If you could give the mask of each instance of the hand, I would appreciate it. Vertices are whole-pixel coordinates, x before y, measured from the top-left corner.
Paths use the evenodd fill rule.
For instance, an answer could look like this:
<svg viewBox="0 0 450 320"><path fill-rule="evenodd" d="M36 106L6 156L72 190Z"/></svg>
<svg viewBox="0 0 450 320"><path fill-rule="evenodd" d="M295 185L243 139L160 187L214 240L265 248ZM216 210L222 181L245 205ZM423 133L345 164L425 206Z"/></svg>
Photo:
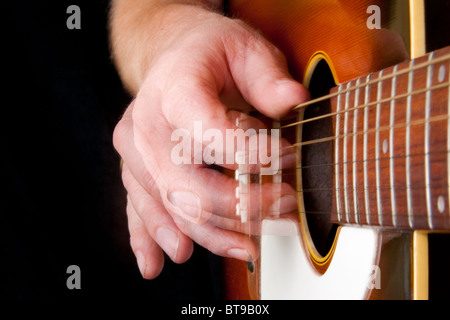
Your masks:
<svg viewBox="0 0 450 320"><path fill-rule="evenodd" d="M230 19L200 7L185 5L176 5L164 14L167 19L175 22L167 25L172 30L151 49L151 58L143 60L142 66L147 66L145 74L138 83L138 93L114 131L114 144L124 161L123 170L123 181L128 193L128 203L127 210L132 247L144 278L154 278L162 271L164 261L162 250L176 263L187 261L192 253L194 241L218 255L245 260L254 259L258 256L257 248L242 232L240 221L235 216L236 199L235 195L236 181L205 164L175 164L172 157L172 150L178 142L172 141L172 133L177 129L183 129L191 137L195 137L195 122L202 124L202 130L215 129L225 134L226 129L237 129L236 118L246 119L248 126L261 127L260 121L241 114L252 106L267 116L276 117L286 114L291 108L307 99L308 92L289 76L283 55L255 31L239 20ZM293 196L280 207L291 211ZM292 194L292 190L286 187L282 196ZM230 169L236 169L236 164L223 165Z"/></svg>

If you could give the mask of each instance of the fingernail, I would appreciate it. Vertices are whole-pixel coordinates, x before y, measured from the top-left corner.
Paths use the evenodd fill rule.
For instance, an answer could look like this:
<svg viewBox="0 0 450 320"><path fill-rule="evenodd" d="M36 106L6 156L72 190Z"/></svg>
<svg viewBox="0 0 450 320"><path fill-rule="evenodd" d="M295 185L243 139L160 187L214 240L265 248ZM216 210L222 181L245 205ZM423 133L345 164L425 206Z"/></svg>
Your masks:
<svg viewBox="0 0 450 320"><path fill-rule="evenodd" d="M232 248L227 251L227 255L230 257L241 260L246 261L252 261L252 259L247 250L245 249L236 248Z"/></svg>
<svg viewBox="0 0 450 320"><path fill-rule="evenodd" d="M163 249L172 260L175 261L177 254L179 242L179 239L175 232L169 229L164 227L160 227L156 232L156 241Z"/></svg>
<svg viewBox="0 0 450 320"><path fill-rule="evenodd" d="M168 194L168 199L171 204L179 208L182 212L191 217L195 219L200 219L201 213L201 205L200 198L195 194L191 192L185 191L176 191Z"/></svg>
<svg viewBox="0 0 450 320"><path fill-rule="evenodd" d="M295 211L297 211L297 200L294 196L288 195L289 196L284 196L279 199L272 204L269 210L269 213L274 215L287 213Z"/></svg>
<svg viewBox="0 0 450 320"><path fill-rule="evenodd" d="M145 278L146 267L146 263L145 258L141 251L136 251L135 255L137 260L138 267L142 276Z"/></svg>

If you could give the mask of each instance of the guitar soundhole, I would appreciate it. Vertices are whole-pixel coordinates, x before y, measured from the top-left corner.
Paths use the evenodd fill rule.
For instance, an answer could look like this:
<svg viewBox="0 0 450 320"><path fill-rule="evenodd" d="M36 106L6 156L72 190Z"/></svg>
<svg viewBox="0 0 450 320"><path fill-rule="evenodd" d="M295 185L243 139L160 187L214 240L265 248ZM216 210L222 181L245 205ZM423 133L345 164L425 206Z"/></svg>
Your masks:
<svg viewBox="0 0 450 320"><path fill-rule="evenodd" d="M302 146L301 169L303 189L303 195L305 207L307 223L311 237L318 253L323 256L327 255L331 248L337 231L337 225L331 223L331 217L333 181L333 156L334 144L331 140ZM328 94L330 90L335 84L331 71L324 59L316 65L309 87L312 98L320 97ZM315 141L333 136L332 116L302 124L303 125L302 138L302 142ZM306 108L304 115L304 119L313 119L331 112L330 102L328 100L311 105Z"/></svg>

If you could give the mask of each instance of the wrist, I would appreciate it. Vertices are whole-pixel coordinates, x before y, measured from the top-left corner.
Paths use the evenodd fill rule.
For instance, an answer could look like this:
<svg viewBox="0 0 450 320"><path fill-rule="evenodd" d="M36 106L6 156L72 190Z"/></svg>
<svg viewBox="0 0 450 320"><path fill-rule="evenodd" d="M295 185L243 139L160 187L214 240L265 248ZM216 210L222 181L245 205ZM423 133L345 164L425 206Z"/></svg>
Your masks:
<svg viewBox="0 0 450 320"><path fill-rule="evenodd" d="M144 1L140 0L128 1L116 0L113 4L110 23L110 36L112 56L125 87L135 96L143 81L153 60L185 32L214 14L220 9L223 1L209 0L193 0L164 2L158 1Z"/></svg>

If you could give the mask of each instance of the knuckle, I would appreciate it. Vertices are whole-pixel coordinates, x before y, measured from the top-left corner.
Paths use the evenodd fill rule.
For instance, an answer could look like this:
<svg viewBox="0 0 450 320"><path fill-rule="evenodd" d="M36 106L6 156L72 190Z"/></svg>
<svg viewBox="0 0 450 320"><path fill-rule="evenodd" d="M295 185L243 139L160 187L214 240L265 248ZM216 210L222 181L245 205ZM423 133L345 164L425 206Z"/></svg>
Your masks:
<svg viewBox="0 0 450 320"><path fill-rule="evenodd" d="M125 134L125 130L123 120L120 120L117 124L113 132L113 144L116 150L118 151L120 150L122 145L123 145L123 142Z"/></svg>
<svg viewBox="0 0 450 320"><path fill-rule="evenodd" d="M120 150L122 146L126 144L126 140L129 134L130 130L130 113L134 108L134 101L133 101L124 113L121 118L116 125L113 132L113 144L117 151L119 151Z"/></svg>
<svg viewBox="0 0 450 320"><path fill-rule="evenodd" d="M122 182L124 186L128 193L132 192L133 189L132 188L134 182L132 176L130 172L126 166L125 165L122 171Z"/></svg>
<svg viewBox="0 0 450 320"><path fill-rule="evenodd" d="M147 230L152 230L153 222L152 216L155 209L148 201L146 201L142 196L138 202L137 200L135 204L134 204L136 212L146 226Z"/></svg>
<svg viewBox="0 0 450 320"><path fill-rule="evenodd" d="M159 195L158 188L155 181L154 175L150 171L146 170L145 169L142 173L142 178L141 176L144 185L143 188L153 196L157 196Z"/></svg>
<svg viewBox="0 0 450 320"><path fill-rule="evenodd" d="M137 234L137 232L135 232L135 229L130 228L130 245L134 253L135 252L142 246L142 237Z"/></svg>

